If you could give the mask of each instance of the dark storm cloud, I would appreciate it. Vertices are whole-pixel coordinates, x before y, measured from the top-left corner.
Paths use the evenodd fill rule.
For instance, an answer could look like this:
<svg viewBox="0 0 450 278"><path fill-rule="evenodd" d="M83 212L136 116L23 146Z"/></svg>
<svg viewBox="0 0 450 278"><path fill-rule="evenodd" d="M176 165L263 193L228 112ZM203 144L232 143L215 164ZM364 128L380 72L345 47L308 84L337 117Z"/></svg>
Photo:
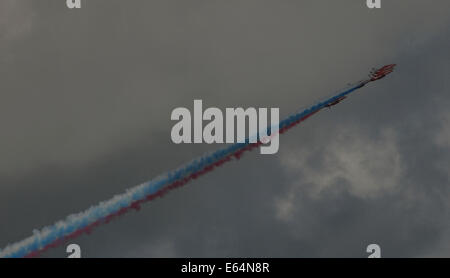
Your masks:
<svg viewBox="0 0 450 278"><path fill-rule="evenodd" d="M138 213L132 213L77 240L85 256L281 256L365 256L365 247L372 242L380 243L384 256L448 256L448 175L444 165L450 165L449 149L445 144L447 117L450 33L447 13L450 7L446 1L399 1L388 3L379 11L368 10L363 4L332 1L159 1L133 3L129 1L88 1L82 10L73 11L51 1L29 1L21 0L13 8L33 15L20 21L0 20L0 30L23 30L15 35L2 36L2 72L0 114L2 133L0 167L0 221L0 247L27 236L33 228L39 228L87 207L174 167L216 146L173 145L170 141L170 111L177 106L192 107L193 98L202 98L206 106L242 106L279 107L285 115L360 77L373 65L397 61L399 68L393 75L362 90L332 110L319 114L281 138L280 153L272 156L251 155L218 170L160 200L147 205ZM64 256L63 247L45 254L49 256Z"/></svg>

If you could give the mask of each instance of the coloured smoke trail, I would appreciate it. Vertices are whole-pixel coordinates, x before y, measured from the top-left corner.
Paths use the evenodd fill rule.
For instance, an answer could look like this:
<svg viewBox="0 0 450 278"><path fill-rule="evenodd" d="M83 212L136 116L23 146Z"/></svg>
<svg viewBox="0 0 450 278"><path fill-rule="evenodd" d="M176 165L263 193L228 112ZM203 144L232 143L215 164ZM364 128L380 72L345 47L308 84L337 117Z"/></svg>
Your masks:
<svg viewBox="0 0 450 278"><path fill-rule="evenodd" d="M260 146L262 142L253 143L247 138L245 143L237 143L203 156L177 169L144 183L129 189L124 193L102 202L82 212L70 215L64 220L59 221L38 231L34 230L33 235L19 242L9 245L0 252L0 258L23 257L34 257L50 248L55 247L67 240L72 239L84 233L90 233L95 227L109 222L114 218L124 214L131 209L139 210L141 204L162 196L174 189L180 187L197 178L234 159L239 159L244 153ZM307 119L324 108L336 105L354 91L361 88L370 82L381 79L393 71L395 64L391 64L371 72L369 79L357 83L350 88L301 112L293 114L279 122L279 134L283 133ZM272 126L266 129L271 130Z"/></svg>

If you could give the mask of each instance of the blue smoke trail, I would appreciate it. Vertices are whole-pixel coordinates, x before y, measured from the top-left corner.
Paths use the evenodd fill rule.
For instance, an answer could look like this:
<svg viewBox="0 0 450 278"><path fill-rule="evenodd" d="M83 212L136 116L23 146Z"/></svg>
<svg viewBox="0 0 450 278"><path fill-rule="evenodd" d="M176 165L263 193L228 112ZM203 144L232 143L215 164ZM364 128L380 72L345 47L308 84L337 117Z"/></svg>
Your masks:
<svg viewBox="0 0 450 278"><path fill-rule="evenodd" d="M121 214L136 203L142 202L150 196L154 196L163 190L163 193L174 188L168 186L175 184L179 181L185 183L199 174L204 174L206 168L210 170L218 166L233 155L239 158L236 154L242 152L251 145L250 140L247 138L245 143L237 143L198 158L173 171L167 173L152 180L128 189L125 193L115 196L111 199L100 203L80 213L69 215L65 220L59 221L52 225L45 227L39 231L34 229L33 235L19 242L9 245L0 252L0 258L19 257L23 257L38 253L56 245L65 239L77 236L82 233L84 229L88 231L93 227L99 224L108 222L110 216ZM279 124L280 134L328 105L332 104L370 82L371 80L365 81L361 81L355 86L343 92L298 113L292 115L283 120ZM273 127L268 127L268 135Z"/></svg>

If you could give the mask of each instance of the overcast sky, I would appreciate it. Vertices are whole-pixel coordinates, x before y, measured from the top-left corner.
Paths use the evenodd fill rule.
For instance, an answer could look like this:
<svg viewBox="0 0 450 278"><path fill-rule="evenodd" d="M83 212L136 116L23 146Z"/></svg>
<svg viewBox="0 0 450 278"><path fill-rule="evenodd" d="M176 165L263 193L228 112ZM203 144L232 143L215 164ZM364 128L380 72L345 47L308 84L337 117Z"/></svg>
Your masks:
<svg viewBox="0 0 450 278"><path fill-rule="evenodd" d="M382 0L382 9L369 10L363 0L304 0L294 1L236 0L226 1L204 0L82 0L82 9L68 10L63 0L0 0L0 248L31 235L32 230L55 222L180 165L220 145L173 144L170 137L172 110L177 107L193 108L193 99L202 99L204 107L279 107L281 118L329 96L350 82L358 81L374 67L392 63L399 64L394 74L359 90L342 103L317 115L280 137L280 151L275 155L263 155L253 152L142 208L73 241L81 246L83 257L366 257L366 245L379 243L384 257L450 256L450 81L450 2L446 0ZM65 246L48 251L44 256L65 257Z"/></svg>

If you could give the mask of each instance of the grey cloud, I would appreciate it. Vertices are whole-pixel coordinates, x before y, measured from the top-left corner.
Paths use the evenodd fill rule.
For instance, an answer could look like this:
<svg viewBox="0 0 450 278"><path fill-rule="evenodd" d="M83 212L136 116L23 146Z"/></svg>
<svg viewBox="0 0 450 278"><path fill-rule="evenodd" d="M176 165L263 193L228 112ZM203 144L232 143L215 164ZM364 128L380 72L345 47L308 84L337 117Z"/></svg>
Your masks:
<svg viewBox="0 0 450 278"><path fill-rule="evenodd" d="M150 1L137 3L117 0L87 1L84 9L73 11L54 1L21 1L17 14L33 14L31 28L20 36L8 37L8 47L1 49L1 76L0 124L2 133L0 151L0 222L0 247L27 236L33 228L41 227L87 207L174 167L218 146L174 145L170 142L170 111L179 106L192 107L193 98L201 98L206 106L229 107L280 107L282 116L313 103L347 82L356 81L373 66L396 62L400 65L394 74L361 90L331 110L322 112L280 138L280 154L266 157L253 153L206 176L160 200L148 204L138 213L133 213L76 240L87 257L192 256L358 256L364 256L367 244L378 241L385 256L448 256L448 193L450 156L446 141L450 33L448 17L449 1L385 1L381 11L368 10L362 3L335 1ZM375 164L361 165L371 178L365 182L372 183L390 160L393 151L399 156L400 169L388 190L359 192L356 183L344 176L327 174L340 172L328 160L340 162L349 154L372 155L385 146ZM292 163L288 172L282 159L296 154L308 157L297 170ZM311 194L315 180L310 180L311 174L327 178L319 198ZM5 25L0 19L0 30L12 30L21 26L15 17ZM65 256L64 247L47 252L46 256ZM279 218L279 208L284 206L290 209L289 218ZM396 136L383 136L383 130L389 130Z"/></svg>

